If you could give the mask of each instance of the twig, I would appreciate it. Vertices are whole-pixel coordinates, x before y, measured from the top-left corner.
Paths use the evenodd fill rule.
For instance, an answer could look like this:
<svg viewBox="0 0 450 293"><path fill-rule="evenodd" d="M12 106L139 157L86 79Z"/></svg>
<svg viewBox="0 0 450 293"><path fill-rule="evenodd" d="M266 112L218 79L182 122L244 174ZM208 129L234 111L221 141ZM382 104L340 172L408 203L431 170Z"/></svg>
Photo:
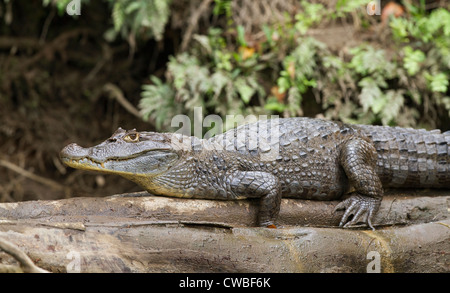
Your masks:
<svg viewBox="0 0 450 293"><path fill-rule="evenodd" d="M192 15L189 20L189 25L184 35L181 46L181 51L185 51L191 39L192 34L194 30L197 26L198 25L198 21L203 12L207 9L212 1L213 0L203 0L201 4L198 8Z"/></svg>
<svg viewBox="0 0 450 293"><path fill-rule="evenodd" d="M0 250L4 251L16 259L20 264L21 269L26 273L49 273L49 271L40 268L36 266L30 258L14 244L10 242L0 238Z"/></svg>
<svg viewBox="0 0 450 293"><path fill-rule="evenodd" d="M111 83L106 83L103 88L103 90L109 92L111 98L112 98L116 99L119 103L119 104L123 106L127 111L142 120L142 116L140 114L139 110L136 109L125 97L121 89L115 85Z"/></svg>
<svg viewBox="0 0 450 293"><path fill-rule="evenodd" d="M0 49L4 50L5 49L11 49L12 47L28 49L38 49L42 47L39 43L35 38L27 37L18 37L4 36L0 36Z"/></svg>
<svg viewBox="0 0 450 293"><path fill-rule="evenodd" d="M47 44L44 45L40 51L17 66L16 72L9 77L13 80L17 75L21 73L31 66L40 61L46 56L53 55L55 51L62 50L66 46L69 39L74 38L82 34L86 34L91 33L89 29L80 28L82 29L76 29L69 31L63 33Z"/></svg>
<svg viewBox="0 0 450 293"><path fill-rule="evenodd" d="M56 9L53 5L51 11L47 17L44 23L39 41L40 44L44 44L48 31L50 25L54 17L56 12Z"/></svg>
<svg viewBox="0 0 450 293"><path fill-rule="evenodd" d="M0 166L6 167L7 168L28 178L55 189L58 190L64 190L65 188L64 186L54 181L34 174L10 162L4 160L0 160Z"/></svg>
<svg viewBox="0 0 450 293"><path fill-rule="evenodd" d="M103 43L102 43L101 47L102 47L103 58L102 58L98 61L94 67L89 73L84 80L86 82L87 82L91 81L111 58L112 57L112 53L110 48L107 44Z"/></svg>

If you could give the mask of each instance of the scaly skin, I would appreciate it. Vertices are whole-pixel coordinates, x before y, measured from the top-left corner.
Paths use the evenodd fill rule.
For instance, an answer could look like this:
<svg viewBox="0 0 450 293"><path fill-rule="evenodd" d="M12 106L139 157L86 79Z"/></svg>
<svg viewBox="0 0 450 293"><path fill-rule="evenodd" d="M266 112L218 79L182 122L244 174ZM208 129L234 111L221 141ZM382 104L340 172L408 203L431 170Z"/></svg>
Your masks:
<svg viewBox="0 0 450 293"><path fill-rule="evenodd" d="M63 163L75 168L117 174L137 183L151 193L159 195L192 198L227 200L246 198L261 198L261 203L258 220L261 226L274 227L274 222L279 212L281 197L318 200L331 200L338 199L352 188L356 191L337 206L335 210L346 209L339 226L348 227L362 221L373 229L372 220L380 205L383 194L383 187L403 187L450 188L450 133L446 132L359 125L348 125L330 121L307 118L288 118L282 119L263 120L255 123L243 125L207 140L184 136L179 134L127 131L120 128L106 141L91 148L83 148L75 144L68 145L60 152Z"/></svg>

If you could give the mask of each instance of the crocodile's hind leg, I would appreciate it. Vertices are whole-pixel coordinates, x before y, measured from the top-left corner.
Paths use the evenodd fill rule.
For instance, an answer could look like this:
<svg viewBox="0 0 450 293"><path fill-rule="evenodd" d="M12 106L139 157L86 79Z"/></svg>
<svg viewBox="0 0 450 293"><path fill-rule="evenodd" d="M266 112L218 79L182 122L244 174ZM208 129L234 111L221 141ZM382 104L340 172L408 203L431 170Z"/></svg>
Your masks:
<svg viewBox="0 0 450 293"><path fill-rule="evenodd" d="M258 222L260 226L266 227L275 228L274 222L278 215L280 210L281 196L281 191L279 181L273 174L257 171L234 171L229 178L229 183L233 194L237 197L256 198L260 198L260 208L258 216Z"/></svg>
<svg viewBox="0 0 450 293"><path fill-rule="evenodd" d="M348 141L342 147L339 160L349 180L349 183L355 188L356 193L336 206L335 210L345 209L345 212L341 220L340 225L346 227L353 225L359 222L364 222L373 230L372 220L378 210L383 196L383 190L381 182L376 172L376 163L377 155L374 146L369 142L361 138L356 138ZM351 214L353 218L347 222Z"/></svg>

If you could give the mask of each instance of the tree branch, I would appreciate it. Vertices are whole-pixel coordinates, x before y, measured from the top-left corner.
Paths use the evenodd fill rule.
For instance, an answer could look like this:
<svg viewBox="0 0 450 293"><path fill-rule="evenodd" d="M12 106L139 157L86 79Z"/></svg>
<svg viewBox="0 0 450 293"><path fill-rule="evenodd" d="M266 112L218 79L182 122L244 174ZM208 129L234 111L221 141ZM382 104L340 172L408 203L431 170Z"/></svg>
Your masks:
<svg viewBox="0 0 450 293"><path fill-rule="evenodd" d="M198 22L201 16L211 4L212 0L203 0L198 9L194 10L194 12L189 19L189 24L187 29L185 33L184 34L183 39L181 45L181 52L186 51L188 45L192 37L192 34L198 25Z"/></svg>
<svg viewBox="0 0 450 293"><path fill-rule="evenodd" d="M224 201L185 199L152 196L144 192L103 198L74 198L51 201L32 201L0 204L0 237L21 246L38 265L53 272L77 271L84 272L366 272L369 252L379 253L382 272L448 272L447 252L450 248L450 222L448 210L450 195L447 190L435 191L409 191L390 193L384 198L379 212L374 220L377 230L345 229L337 228L341 215L332 212L337 202L283 199L277 229L255 227L258 208L258 200ZM408 261L408 257L414 257L414 261Z"/></svg>
<svg viewBox="0 0 450 293"><path fill-rule="evenodd" d="M49 272L36 266L28 256L16 246L12 243L4 239L0 239L0 250L4 251L15 258L20 264L21 269L25 273L47 273Z"/></svg>
<svg viewBox="0 0 450 293"><path fill-rule="evenodd" d="M65 190L64 186L52 180L34 174L12 163L5 160L0 160L0 166L2 166L11 170L23 176L38 182L56 190Z"/></svg>
<svg viewBox="0 0 450 293"><path fill-rule="evenodd" d="M121 89L115 85L111 83L108 83L103 86L103 90L109 93L110 97L116 99L122 107L126 109L129 113L133 114L136 118L142 119L142 117L139 111L136 107L133 106L125 97Z"/></svg>

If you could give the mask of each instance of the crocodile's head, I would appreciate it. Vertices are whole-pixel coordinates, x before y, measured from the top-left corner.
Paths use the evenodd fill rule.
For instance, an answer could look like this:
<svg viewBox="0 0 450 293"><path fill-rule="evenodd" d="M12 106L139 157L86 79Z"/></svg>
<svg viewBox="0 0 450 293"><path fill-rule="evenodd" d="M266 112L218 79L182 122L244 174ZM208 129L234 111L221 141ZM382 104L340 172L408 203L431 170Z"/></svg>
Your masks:
<svg viewBox="0 0 450 293"><path fill-rule="evenodd" d="M89 148L85 148L73 143L65 147L60 154L61 160L67 165L74 168L86 170L100 171L100 172L117 174L138 182L145 178L150 178L163 173L173 166L180 157L180 152L173 147L170 134L150 132L137 132L136 129L127 131L119 128L111 137L98 145Z"/></svg>

